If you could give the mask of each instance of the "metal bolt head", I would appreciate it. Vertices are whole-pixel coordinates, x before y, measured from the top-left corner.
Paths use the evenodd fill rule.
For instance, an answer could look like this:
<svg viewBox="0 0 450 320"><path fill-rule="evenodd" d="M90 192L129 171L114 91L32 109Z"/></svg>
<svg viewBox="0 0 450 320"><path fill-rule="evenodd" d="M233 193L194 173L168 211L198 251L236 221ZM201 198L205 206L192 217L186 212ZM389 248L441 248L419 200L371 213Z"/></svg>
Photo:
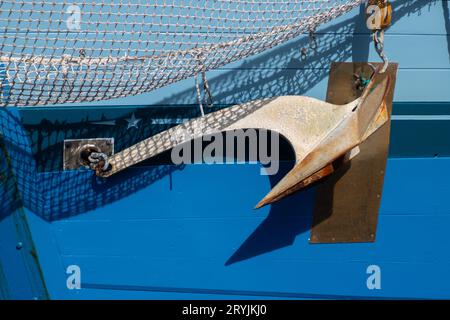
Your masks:
<svg viewBox="0 0 450 320"><path fill-rule="evenodd" d="M18 242L16 245L16 249L19 250L21 250L23 247L23 243L22 242Z"/></svg>

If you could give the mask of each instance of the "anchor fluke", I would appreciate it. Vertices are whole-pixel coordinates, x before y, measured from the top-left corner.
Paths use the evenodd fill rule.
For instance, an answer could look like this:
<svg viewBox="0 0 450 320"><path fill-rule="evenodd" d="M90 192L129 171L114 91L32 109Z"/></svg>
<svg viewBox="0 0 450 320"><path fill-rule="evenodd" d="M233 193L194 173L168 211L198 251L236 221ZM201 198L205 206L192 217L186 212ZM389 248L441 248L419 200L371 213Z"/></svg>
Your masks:
<svg viewBox="0 0 450 320"><path fill-rule="evenodd" d="M321 138L312 137L312 141L308 144L314 146L304 153L299 150L295 151L297 156L294 168L257 204L255 208L259 208L277 201L329 175L334 172L333 162L338 158L343 157L342 162L348 162L359 153L359 145L362 143L389 120L385 99L390 87L390 79L387 75L382 81L376 82L375 76L371 81L364 91L361 97L353 102L340 108L346 111L343 115L338 111L335 118L337 120L330 130L325 130ZM349 108L352 104L356 104L353 109Z"/></svg>

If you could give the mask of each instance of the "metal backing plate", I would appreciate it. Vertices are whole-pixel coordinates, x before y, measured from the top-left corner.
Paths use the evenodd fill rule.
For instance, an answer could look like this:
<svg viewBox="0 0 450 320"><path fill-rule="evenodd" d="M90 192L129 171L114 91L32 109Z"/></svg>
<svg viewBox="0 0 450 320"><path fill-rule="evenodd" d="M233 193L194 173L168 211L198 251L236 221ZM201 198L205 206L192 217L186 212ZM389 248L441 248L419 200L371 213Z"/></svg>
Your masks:
<svg viewBox="0 0 450 320"><path fill-rule="evenodd" d="M310 243L337 243L370 242L375 241L377 223L389 146L390 120L378 130L360 146L361 152L350 162L342 165L337 168L336 172L317 186L317 194L313 218L313 223L311 232ZM366 63L333 63L330 72L327 95L327 101L334 104L346 104L357 98L360 94L354 86L354 74L363 74L366 79L370 77L372 70ZM392 111L392 103L398 64L391 63L385 74L389 74L391 78L391 87L386 100L389 116Z"/></svg>
<svg viewBox="0 0 450 320"><path fill-rule="evenodd" d="M80 156L82 151L85 146L91 146L98 149L101 152L105 154L109 157L114 154L114 138L97 138L93 139L78 139L64 140L63 161L63 166L64 170L74 170L86 167L82 163Z"/></svg>

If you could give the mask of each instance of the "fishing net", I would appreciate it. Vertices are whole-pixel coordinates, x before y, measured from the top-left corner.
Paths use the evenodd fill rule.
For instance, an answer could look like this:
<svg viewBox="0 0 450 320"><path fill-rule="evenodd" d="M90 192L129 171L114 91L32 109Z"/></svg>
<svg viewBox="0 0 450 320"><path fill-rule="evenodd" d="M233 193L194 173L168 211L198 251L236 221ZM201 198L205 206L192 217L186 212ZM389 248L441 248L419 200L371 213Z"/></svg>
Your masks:
<svg viewBox="0 0 450 320"><path fill-rule="evenodd" d="M0 3L0 90L0 105L32 106L104 100L144 93L205 72L271 48L305 33L314 32L318 26L337 17L361 4L362 0L199 0L120 0L82 1L54 0L50 1L4 0Z"/></svg>

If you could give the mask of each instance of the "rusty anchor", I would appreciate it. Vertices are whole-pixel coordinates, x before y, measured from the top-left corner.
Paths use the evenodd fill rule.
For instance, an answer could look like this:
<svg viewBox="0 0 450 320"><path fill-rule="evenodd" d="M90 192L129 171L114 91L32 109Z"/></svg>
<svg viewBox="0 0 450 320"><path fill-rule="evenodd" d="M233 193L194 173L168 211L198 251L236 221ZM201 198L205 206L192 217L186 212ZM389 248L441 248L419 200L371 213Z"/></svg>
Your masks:
<svg viewBox="0 0 450 320"><path fill-rule="evenodd" d="M388 121L389 117L385 100L390 87L390 76L380 72L380 66L375 71L358 99L344 105L335 105L313 98L302 96L282 96L268 99L256 100L217 111L191 120L162 132L140 142L108 158L110 168L106 171L96 170L99 176L108 177L137 163L155 156L188 141L213 133L239 129L264 129L277 132L288 140L293 148L296 160L293 168L256 206L256 209L279 200L329 175L334 171L333 162L338 159L349 161L358 154L360 144ZM179 131L189 133L183 137L174 139Z"/></svg>

